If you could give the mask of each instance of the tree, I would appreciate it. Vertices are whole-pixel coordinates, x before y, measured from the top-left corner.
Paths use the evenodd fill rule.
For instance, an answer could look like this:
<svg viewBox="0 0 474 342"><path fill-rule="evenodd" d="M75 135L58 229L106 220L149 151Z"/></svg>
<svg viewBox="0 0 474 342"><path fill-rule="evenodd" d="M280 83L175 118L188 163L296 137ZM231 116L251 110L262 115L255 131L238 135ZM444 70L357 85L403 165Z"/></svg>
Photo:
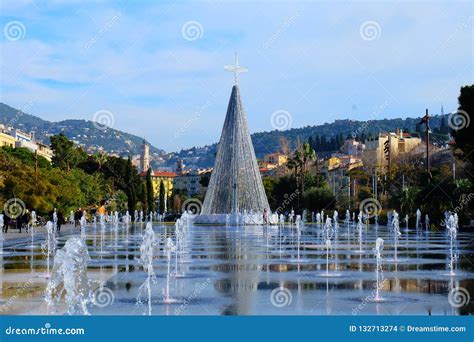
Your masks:
<svg viewBox="0 0 474 342"><path fill-rule="evenodd" d="M286 137L282 136L279 138L280 148L281 153L288 156L290 153L290 145L289 141Z"/></svg>
<svg viewBox="0 0 474 342"><path fill-rule="evenodd" d="M323 209L327 210L328 209L334 209L336 204L335 197L331 190L326 187L311 187L304 193L303 198L304 207L311 211L319 211Z"/></svg>
<svg viewBox="0 0 474 342"><path fill-rule="evenodd" d="M127 196L128 202L128 208L133 220L134 218L134 212L136 208L137 196L136 186L135 179L134 175L136 175L136 170L133 166L131 162L130 155L127 161L125 172L125 179L124 190Z"/></svg>
<svg viewBox="0 0 474 342"><path fill-rule="evenodd" d="M417 197L420 190L417 187L409 186L407 187L401 191L401 195L399 198L400 203L399 204L400 208L400 212L406 214L411 215L415 212L417 205Z"/></svg>
<svg viewBox="0 0 474 342"><path fill-rule="evenodd" d="M146 182L142 182L141 185L141 192L140 190L141 198L142 210L143 210L145 214L147 214L149 209L148 206L147 187L147 186Z"/></svg>
<svg viewBox="0 0 474 342"><path fill-rule="evenodd" d="M108 158L106 154L102 152L98 152L92 156L92 158L96 163L98 165L98 169L101 169L106 162L107 162Z"/></svg>
<svg viewBox="0 0 474 342"><path fill-rule="evenodd" d="M309 143L304 143L302 147L302 154L301 152L302 157L303 169L303 173L306 173L307 171L308 164L316 159L316 154L315 150L311 147Z"/></svg>
<svg viewBox="0 0 474 342"><path fill-rule="evenodd" d="M151 212L155 211L155 205L154 192L151 174L151 168L149 168L147 172L146 179L146 185L147 199L148 211Z"/></svg>
<svg viewBox="0 0 474 342"><path fill-rule="evenodd" d="M165 203L166 199L165 188L163 181L161 179L159 189L159 208L160 214L164 214L165 210L166 202Z"/></svg>
<svg viewBox="0 0 474 342"><path fill-rule="evenodd" d="M51 148L53 151L53 155L52 162L53 166L58 167L64 170L69 172L72 168L76 166L81 162L87 159L87 154L80 148L74 147L74 143L67 138L63 133L58 134L50 137L51 144Z"/></svg>
<svg viewBox="0 0 474 342"><path fill-rule="evenodd" d="M208 172L200 176L199 184L203 187L208 187L209 185L211 174L212 173Z"/></svg>
<svg viewBox="0 0 474 342"><path fill-rule="evenodd" d="M305 181L307 172L308 164L311 162L316 160L316 154L315 150L311 147L309 143L304 143L302 147L301 155L302 157L302 162L301 189L303 194L305 190Z"/></svg>
<svg viewBox="0 0 474 342"><path fill-rule="evenodd" d="M442 134L447 134L448 132L448 128L446 124L446 120L444 116L441 119L440 123L439 132Z"/></svg>
<svg viewBox="0 0 474 342"><path fill-rule="evenodd" d="M453 117L452 124L458 129L453 131L453 134L455 142L455 156L459 159L469 163L471 168L474 164L474 153L472 152L474 149L474 139L472 138L474 135L474 123L469 124L470 118L474 116L474 85L467 86L461 87L460 94L458 98L459 106L458 114Z"/></svg>
<svg viewBox="0 0 474 342"><path fill-rule="evenodd" d="M49 161L43 157L37 155L26 148L13 148L8 146L4 146L0 148L2 149L10 155L16 158L25 164L34 167L36 165L40 168L51 168L51 165Z"/></svg>

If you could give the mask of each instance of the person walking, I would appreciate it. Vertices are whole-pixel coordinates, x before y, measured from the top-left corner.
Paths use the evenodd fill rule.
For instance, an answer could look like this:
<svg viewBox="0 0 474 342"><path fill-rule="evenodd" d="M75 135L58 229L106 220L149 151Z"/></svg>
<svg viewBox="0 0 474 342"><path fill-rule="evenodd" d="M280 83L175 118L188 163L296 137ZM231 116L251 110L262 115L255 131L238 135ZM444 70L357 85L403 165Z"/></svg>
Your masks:
<svg viewBox="0 0 474 342"><path fill-rule="evenodd" d="M263 222L266 226L268 223L268 212L266 208L265 208L263 212Z"/></svg>
<svg viewBox="0 0 474 342"><path fill-rule="evenodd" d="M28 209L27 209L22 216L22 223L21 223L25 229L27 234L29 232L29 228L31 217L31 215Z"/></svg>
<svg viewBox="0 0 474 342"><path fill-rule="evenodd" d="M75 213L74 218L75 224L75 228L81 227L80 226L80 222L82 215L82 208L78 208Z"/></svg>
<svg viewBox="0 0 474 342"><path fill-rule="evenodd" d="M20 234L21 232L21 231L23 223L23 215L18 215L20 216L17 216L15 220L16 220L16 227L19 231Z"/></svg>
<svg viewBox="0 0 474 342"><path fill-rule="evenodd" d="M7 233L8 231L9 226L11 221L11 219L9 215L8 216L5 210L3 212L3 219L4 217L3 225L2 229L3 233Z"/></svg>
<svg viewBox="0 0 474 342"><path fill-rule="evenodd" d="M57 213L57 231L59 234L61 227L61 226L64 222L65 223L64 217L61 210L60 209Z"/></svg>

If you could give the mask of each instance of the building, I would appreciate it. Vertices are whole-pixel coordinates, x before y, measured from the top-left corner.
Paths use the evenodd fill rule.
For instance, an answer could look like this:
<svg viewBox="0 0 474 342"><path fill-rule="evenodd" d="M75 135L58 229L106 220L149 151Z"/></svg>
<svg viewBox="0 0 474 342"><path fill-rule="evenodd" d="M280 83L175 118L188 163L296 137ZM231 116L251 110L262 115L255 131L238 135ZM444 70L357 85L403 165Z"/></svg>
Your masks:
<svg viewBox="0 0 474 342"><path fill-rule="evenodd" d="M363 166L362 160L354 156L348 155L344 155L342 156L332 156L323 162L323 167L322 165L321 171L326 178L330 189L332 190L336 197L340 196L342 194L348 194L350 187L349 171L353 169L358 168Z"/></svg>
<svg viewBox="0 0 474 342"><path fill-rule="evenodd" d="M278 153L272 153L264 155L264 162L268 164L275 165L275 167L281 166L286 164L288 160L288 156L284 154Z"/></svg>
<svg viewBox="0 0 474 342"><path fill-rule="evenodd" d="M158 200L160 196L160 185L162 181L164 186L165 192L165 197L166 201L171 198L173 190L174 184L174 178L177 176L175 172L165 171L151 171L151 177L154 194L154 197ZM146 179L147 172L143 172L139 174L142 179Z"/></svg>
<svg viewBox="0 0 474 342"><path fill-rule="evenodd" d="M53 152L48 145L46 145L38 141L35 141L34 133L27 133L18 129L7 128L6 126L0 124L0 147L5 146L16 148L25 148L38 155L44 158L51 162L53 156Z"/></svg>
<svg viewBox="0 0 474 342"><path fill-rule="evenodd" d="M12 131L12 136L17 140L15 141L30 142L34 142L34 134L32 133L27 133L18 129L16 129Z"/></svg>
<svg viewBox="0 0 474 342"><path fill-rule="evenodd" d="M267 162L263 160L259 160L258 163L259 168L260 170L264 169L265 170L269 170L273 169L277 167L278 166L272 163Z"/></svg>
<svg viewBox="0 0 474 342"><path fill-rule="evenodd" d="M365 145L362 143L354 139L347 139L341 147L340 150L342 154L356 156L361 156L363 152L365 149Z"/></svg>
<svg viewBox="0 0 474 342"><path fill-rule="evenodd" d="M179 161L178 159L176 171L178 175L183 173L185 170L185 165L183 160L181 158Z"/></svg>
<svg viewBox="0 0 474 342"><path fill-rule="evenodd" d="M410 159L410 155L422 144L422 140L418 137L414 137L409 134L405 133L398 129L397 132L385 133L380 133L376 138L365 141L365 149L362 155L362 159L365 166L369 169L376 169L383 173L387 171L389 163L397 163L404 162Z"/></svg>
<svg viewBox="0 0 474 342"><path fill-rule="evenodd" d="M150 167L150 156L149 145L147 144L145 140L143 140L141 156L140 157L140 171L143 172L147 172Z"/></svg>
<svg viewBox="0 0 474 342"><path fill-rule="evenodd" d="M0 125L0 147L6 146L9 147L14 148L15 146L16 139L11 135L10 136L9 132L4 125Z"/></svg>
<svg viewBox="0 0 474 342"><path fill-rule="evenodd" d="M183 171L177 175L174 179L174 188L177 190L182 190L186 192L189 196L193 196L201 194L205 194L204 193L207 187L201 186L201 180L203 176L207 176L211 174L212 169L196 169L198 170Z"/></svg>
<svg viewBox="0 0 474 342"><path fill-rule="evenodd" d="M40 156L46 159L51 162L53 156L53 152L49 147L49 146L44 144L40 142L37 142L36 145L37 145L37 149L36 151L38 156Z"/></svg>

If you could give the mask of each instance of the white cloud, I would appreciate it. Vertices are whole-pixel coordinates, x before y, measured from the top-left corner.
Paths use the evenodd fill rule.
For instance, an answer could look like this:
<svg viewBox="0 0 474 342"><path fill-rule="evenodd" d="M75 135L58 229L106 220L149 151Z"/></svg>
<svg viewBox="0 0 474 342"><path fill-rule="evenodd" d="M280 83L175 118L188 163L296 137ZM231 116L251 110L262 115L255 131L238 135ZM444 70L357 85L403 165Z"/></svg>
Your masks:
<svg viewBox="0 0 474 342"><path fill-rule="evenodd" d="M241 77L242 95L252 131L270 130L269 116L275 109L284 108L293 113L293 126L316 124L351 115L364 120L373 107L392 97L393 102L383 113L389 117L416 114L420 106L438 106L441 100L448 107L455 105L459 85L472 81L467 77L472 74L472 20L469 3L416 2L396 3L306 3L278 2L270 4L205 2L162 4L105 1L69 3L2 2L2 24L13 18L23 21L27 29L25 40L15 42L0 41L2 89L0 101L19 107L32 98L38 98L31 112L53 120L80 116L89 120L89 114L106 107L116 113L116 128L144 135L157 146L170 149L215 142L219 136L233 77L223 72L223 65L231 63L234 51L240 51L241 63L251 70ZM372 42L361 39L359 32L360 24L368 20L378 21L381 28L380 37ZM182 25L192 19L203 25L203 38L191 42L184 39L181 32ZM199 108L213 93L213 105L206 109L177 140L172 135L191 120ZM37 80L50 80L57 85L42 83ZM350 109L357 104L357 112Z"/></svg>

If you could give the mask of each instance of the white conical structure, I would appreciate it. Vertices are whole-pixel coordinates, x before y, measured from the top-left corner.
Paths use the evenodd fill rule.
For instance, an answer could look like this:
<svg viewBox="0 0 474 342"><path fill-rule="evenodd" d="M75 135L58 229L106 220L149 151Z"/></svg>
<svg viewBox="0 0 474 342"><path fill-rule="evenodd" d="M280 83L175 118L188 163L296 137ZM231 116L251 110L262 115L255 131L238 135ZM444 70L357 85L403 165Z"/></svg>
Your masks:
<svg viewBox="0 0 474 342"><path fill-rule="evenodd" d="M264 210L269 213L269 204L264 189L248 127L245 112L241 101L239 88L236 83L232 89L226 116L217 151L215 163L201 213L196 222L203 222L225 223L225 214L246 214L247 219L252 212L256 218L240 223L262 223ZM229 70L237 73L246 70L239 66L236 60L236 66L234 70Z"/></svg>

